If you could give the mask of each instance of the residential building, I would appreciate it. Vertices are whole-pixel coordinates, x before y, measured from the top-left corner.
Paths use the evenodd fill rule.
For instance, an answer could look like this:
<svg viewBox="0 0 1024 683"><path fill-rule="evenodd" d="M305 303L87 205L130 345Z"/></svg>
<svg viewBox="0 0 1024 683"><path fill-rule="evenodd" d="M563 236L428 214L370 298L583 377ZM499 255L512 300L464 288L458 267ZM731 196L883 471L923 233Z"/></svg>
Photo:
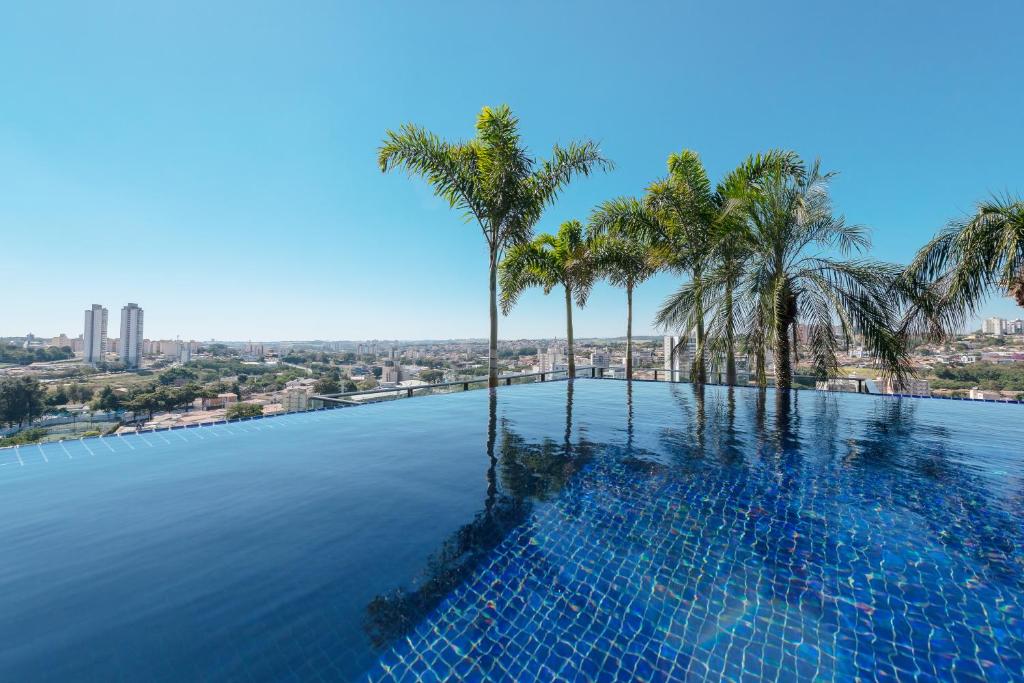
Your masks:
<svg viewBox="0 0 1024 683"><path fill-rule="evenodd" d="M64 333L52 338L49 343L51 347L52 346L60 348L72 346L72 340Z"/></svg>
<svg viewBox="0 0 1024 683"><path fill-rule="evenodd" d="M990 335L1001 335L1005 333L1004 327L1006 322L1004 319L997 317L991 317L984 320L982 326L982 333Z"/></svg>
<svg viewBox="0 0 1024 683"><path fill-rule="evenodd" d="M254 343L249 341L242 353L243 360L262 360L265 355L264 345L261 343Z"/></svg>
<svg viewBox="0 0 1024 683"><path fill-rule="evenodd" d="M108 310L99 304L93 304L90 309L85 310L84 323L84 333L83 360L88 363L98 363L103 361L107 350L107 336Z"/></svg>
<svg viewBox="0 0 1024 683"><path fill-rule="evenodd" d="M666 335L663 341L664 369L672 372L670 378L678 381L688 379L691 366L696 356L696 335L692 334L685 340L679 336Z"/></svg>
<svg viewBox="0 0 1024 683"><path fill-rule="evenodd" d="M304 387L295 387L286 390L283 395L280 402L283 410L286 412L304 411L309 409L309 400L311 395L311 391Z"/></svg>
<svg viewBox="0 0 1024 683"><path fill-rule="evenodd" d="M402 381L402 371L399 351L393 346L386 352L386 359L383 361L380 382L383 385L396 385Z"/></svg>
<svg viewBox="0 0 1024 683"><path fill-rule="evenodd" d="M192 345L190 342L179 343L178 361L184 364L191 361Z"/></svg>
<svg viewBox="0 0 1024 683"><path fill-rule="evenodd" d="M401 380L401 366L397 361L388 359L383 362L382 371L380 382L382 385L391 384L398 384Z"/></svg>
<svg viewBox="0 0 1024 683"><path fill-rule="evenodd" d="M135 303L129 303L121 309L121 318L119 352L119 358L124 365L129 368L136 368L140 367L143 355L143 329L144 315L143 310Z"/></svg>
<svg viewBox="0 0 1024 683"><path fill-rule="evenodd" d="M203 410L208 410L220 408L225 408L233 404L238 402L237 394L231 392L219 393L216 397L204 397L197 400Z"/></svg>
<svg viewBox="0 0 1024 683"><path fill-rule="evenodd" d="M595 351L590 354L590 365L595 368L600 369L605 369L609 368L611 359L610 353L606 350L602 351Z"/></svg>
<svg viewBox="0 0 1024 683"><path fill-rule="evenodd" d="M569 368L564 350L554 347L550 347L543 352L539 352L537 356L537 362L534 371L547 373L554 372L564 372Z"/></svg>

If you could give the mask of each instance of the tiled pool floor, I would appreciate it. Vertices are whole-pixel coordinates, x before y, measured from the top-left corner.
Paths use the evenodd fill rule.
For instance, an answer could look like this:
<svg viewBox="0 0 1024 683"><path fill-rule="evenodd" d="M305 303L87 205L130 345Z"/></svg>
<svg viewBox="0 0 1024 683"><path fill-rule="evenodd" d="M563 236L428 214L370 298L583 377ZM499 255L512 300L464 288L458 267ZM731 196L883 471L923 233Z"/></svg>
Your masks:
<svg viewBox="0 0 1024 683"><path fill-rule="evenodd" d="M685 387L679 401L705 424L701 436L691 430L693 423L662 427L661 445L652 450L606 444L554 501L539 507L410 635L382 657L370 680L860 680L1015 680L1024 677L1024 618L1021 495L1002 501L962 458L970 451L945 438L955 434L920 414L921 403L847 403L804 393L783 417L769 395L761 427L734 414L731 429L726 395L708 389L701 406ZM843 409L870 411L865 423L841 419ZM1013 479L1020 486L1020 462L1014 463Z"/></svg>
<svg viewBox="0 0 1024 683"><path fill-rule="evenodd" d="M1024 680L1024 414L1021 407L795 392L780 399L773 391L585 380L472 392L197 429L0 451L0 680L568 680L572 681L833 680Z"/></svg>

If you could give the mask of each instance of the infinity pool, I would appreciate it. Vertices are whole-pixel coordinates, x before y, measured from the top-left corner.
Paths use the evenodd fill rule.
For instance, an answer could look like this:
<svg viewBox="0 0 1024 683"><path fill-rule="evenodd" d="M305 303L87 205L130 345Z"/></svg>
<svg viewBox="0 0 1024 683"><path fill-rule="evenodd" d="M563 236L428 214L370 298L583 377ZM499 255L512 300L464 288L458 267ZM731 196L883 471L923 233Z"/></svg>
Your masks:
<svg viewBox="0 0 1024 683"><path fill-rule="evenodd" d="M797 392L778 397L771 391L582 379L471 392L200 428L0 450L0 681L215 680L832 680L1024 680L1024 407Z"/></svg>

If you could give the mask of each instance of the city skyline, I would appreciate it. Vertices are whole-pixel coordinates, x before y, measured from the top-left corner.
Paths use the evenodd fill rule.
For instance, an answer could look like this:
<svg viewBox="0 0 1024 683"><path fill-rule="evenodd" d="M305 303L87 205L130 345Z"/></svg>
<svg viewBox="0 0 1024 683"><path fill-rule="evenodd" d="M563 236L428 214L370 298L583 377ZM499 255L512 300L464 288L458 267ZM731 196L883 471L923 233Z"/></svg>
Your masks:
<svg viewBox="0 0 1024 683"><path fill-rule="evenodd" d="M18 333L12 330L0 330L0 338L21 337L30 334L39 339L53 339L63 336L70 339L81 338L86 349L93 348L85 357L90 363L93 356L102 357L103 353L111 352L107 341L114 339L120 340L125 338L125 311L133 306L139 313L139 334L133 334L134 345L141 348L142 340L245 343L262 342L330 341L358 342L371 341L419 342L462 340L485 341L484 335L402 337L392 335L368 336L289 336L260 338L252 335L244 335L236 337L217 337L200 335L158 334L149 335L142 332L142 309L138 304L129 303L121 308L120 337L109 336L108 308L102 304L92 304L91 308L85 310L85 330L79 335L68 335L65 329L28 330ZM1024 311L1012 305L1008 314L1001 315L987 313L976 317L975 324L966 328L965 333L979 332L993 334L992 321L1001 321L1005 323L1017 322L1020 328L1024 330ZM552 335L500 335L502 341L529 340L556 340L564 338L564 330L560 335L556 329ZM577 334L576 339L616 339L626 337L622 332L613 331L607 334ZM647 332L634 333L635 338L671 336L674 331L655 330ZM95 344L90 348L89 325L95 325ZM121 360L125 362L124 351L119 343L116 352ZM1021 333L1015 329L1007 333ZM97 316L102 313L102 323ZM102 338L99 331L102 327Z"/></svg>
<svg viewBox="0 0 1024 683"><path fill-rule="evenodd" d="M9 100L0 128L4 265L11 282L32 282L31 296L9 297L0 335L72 332L83 303L142 301L150 313L151 337L246 339L480 338L487 330L483 248L478 233L421 182L379 173L374 159L385 130L411 120L450 138L468 138L480 106L509 103L521 118L526 143L540 156L554 143L585 136L597 140L617 170L574 183L538 224L537 231L554 231L563 219L585 219L596 204L613 196L638 195L665 171L666 156L685 147L698 151L715 179L753 151L786 147L841 173L832 184L837 209L850 221L872 227L874 258L905 263L935 232L993 193L1021 192L1018 162L1024 150L1018 117L1024 94L1005 85L1004 75L1024 68L1013 30L1024 16L1020 3L990 2L936 8L932 3L910 2L866 12L854 7L781 8L749 3L741 8L655 4L640 13L613 4L546 7L541 22L487 6L438 16L428 7L408 7L397 17L388 7L311 3L301 13L265 6L247 13L186 3L164 8L60 5L12 7L0 58L15 66L0 76ZM562 327L562 302L532 290L500 325L501 338L556 336ZM621 292L601 283L576 321L579 336L622 335L625 303ZM660 334L651 324L655 310L681 279L662 274L636 290L635 333ZM522 42L529 48L485 64L465 57L492 41ZM133 236L116 268L96 267L105 248L121 233ZM992 315L1016 318L1014 302L996 295L982 309L973 326ZM466 37L462 49L439 47L431 36L443 28ZM690 58L666 59L683 28ZM482 21L495 27L485 40L471 25ZM618 42L635 46L627 52L592 48ZM779 33L801 35L803 40L779 45ZM751 19L738 26L730 19L738 11Z"/></svg>

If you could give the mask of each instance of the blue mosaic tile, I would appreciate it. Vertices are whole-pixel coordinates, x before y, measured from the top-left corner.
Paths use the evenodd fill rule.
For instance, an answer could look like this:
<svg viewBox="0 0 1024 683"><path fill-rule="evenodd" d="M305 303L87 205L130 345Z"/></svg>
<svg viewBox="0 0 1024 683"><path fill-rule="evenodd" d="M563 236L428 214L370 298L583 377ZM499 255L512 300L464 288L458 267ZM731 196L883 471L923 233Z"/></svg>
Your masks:
<svg viewBox="0 0 1024 683"><path fill-rule="evenodd" d="M762 433L751 420L738 429L708 418L708 412L728 411L718 390L691 407L704 414L701 431L665 429L657 452L606 443L589 445L594 455L556 497L536 506L418 626L383 654L366 679L376 681L462 678L471 671L487 680L652 681L729 680L1024 680L1024 522L1022 498L993 500L983 480L945 449L950 445L917 432L904 403L876 403L870 429L850 432L848 421L802 423L798 408L758 398Z"/></svg>

